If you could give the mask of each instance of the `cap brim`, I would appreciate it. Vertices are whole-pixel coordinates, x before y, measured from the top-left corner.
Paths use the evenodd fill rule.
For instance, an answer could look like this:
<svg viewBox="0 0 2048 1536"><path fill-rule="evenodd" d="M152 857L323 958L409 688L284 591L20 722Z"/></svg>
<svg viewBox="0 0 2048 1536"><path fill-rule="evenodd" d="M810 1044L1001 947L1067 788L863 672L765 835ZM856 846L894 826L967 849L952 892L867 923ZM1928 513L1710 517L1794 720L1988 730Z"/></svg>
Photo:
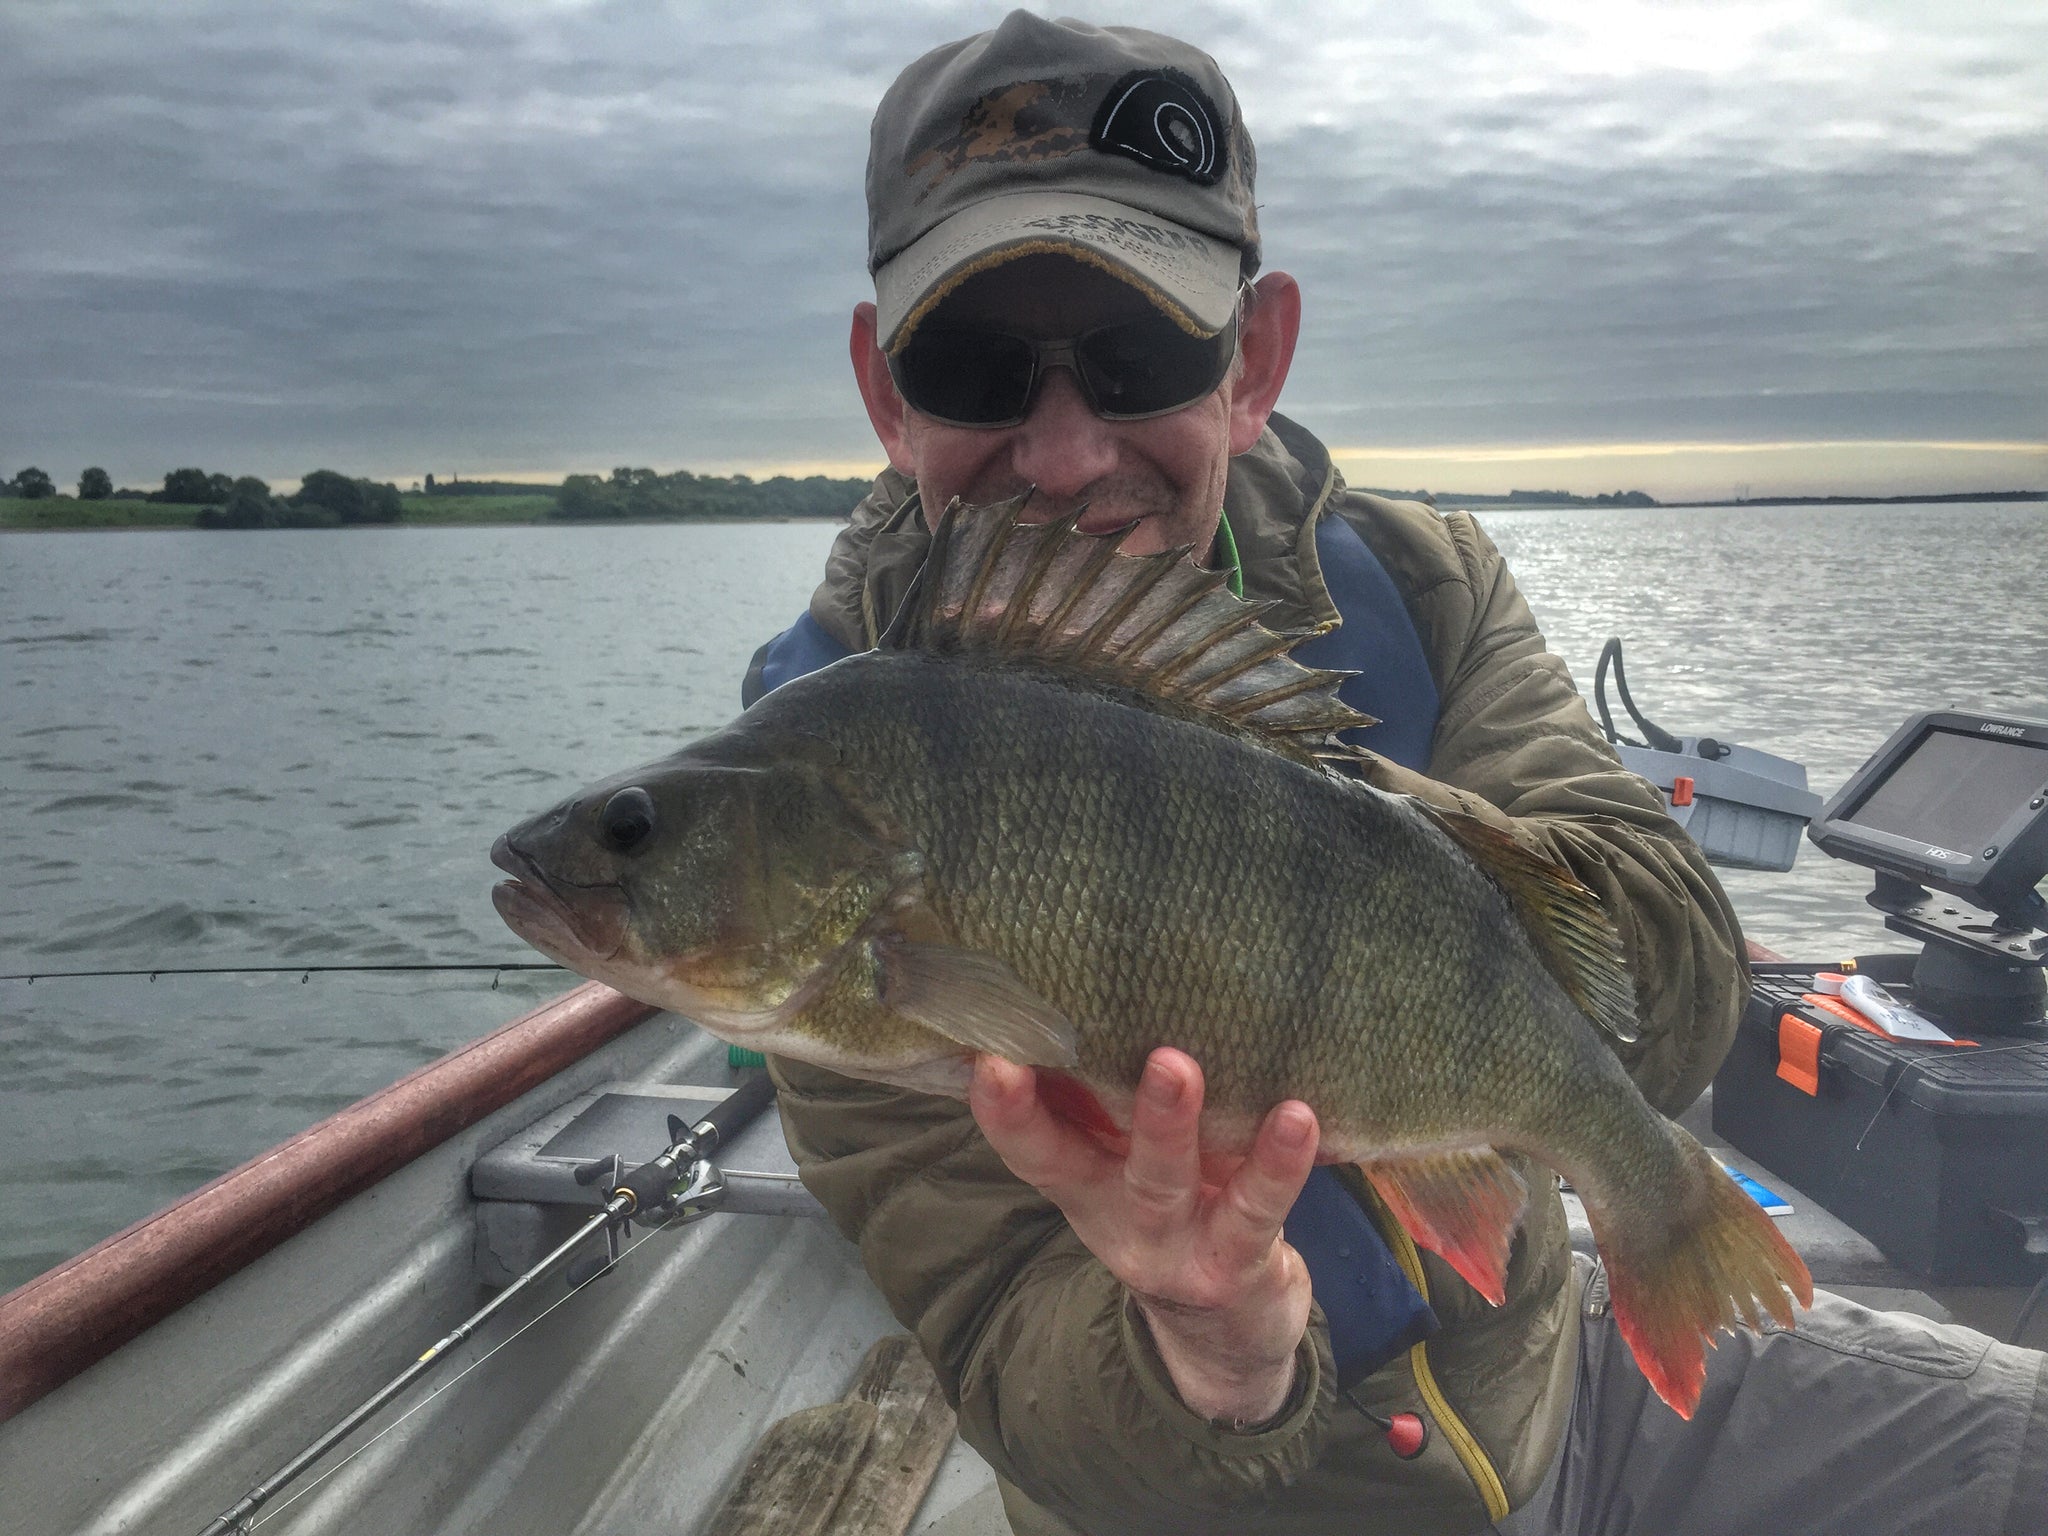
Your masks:
<svg viewBox="0 0 2048 1536"><path fill-rule="evenodd" d="M875 273L879 338L885 350L894 352L933 308L969 277L1023 256L1045 253L1063 254L1102 268L1141 290L1168 315L1193 334L1212 336L1230 322L1240 281L1240 253L1236 247L1129 205L1080 193L1028 192L988 199L955 213L886 263Z"/></svg>

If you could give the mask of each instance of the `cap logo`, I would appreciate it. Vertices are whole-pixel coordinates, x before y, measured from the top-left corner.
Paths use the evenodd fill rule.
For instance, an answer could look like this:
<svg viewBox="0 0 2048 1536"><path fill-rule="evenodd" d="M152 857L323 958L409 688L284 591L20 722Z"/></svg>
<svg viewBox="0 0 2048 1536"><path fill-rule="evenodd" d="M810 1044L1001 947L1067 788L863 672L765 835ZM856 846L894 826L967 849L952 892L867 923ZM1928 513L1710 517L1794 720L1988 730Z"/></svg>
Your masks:
<svg viewBox="0 0 2048 1536"><path fill-rule="evenodd" d="M912 180L925 180L916 201L921 202L965 167L1050 160L1082 151L1083 141L1074 99L1083 82L1047 79L1019 81L984 95L964 108L957 125L905 161L904 172Z"/></svg>
<svg viewBox="0 0 2048 1536"><path fill-rule="evenodd" d="M1088 141L1098 151L1126 156L1167 174L1178 175L1200 186L1214 185L1224 175L1223 150L1215 109L1192 80L1176 71L1144 69L1122 78L1104 99Z"/></svg>

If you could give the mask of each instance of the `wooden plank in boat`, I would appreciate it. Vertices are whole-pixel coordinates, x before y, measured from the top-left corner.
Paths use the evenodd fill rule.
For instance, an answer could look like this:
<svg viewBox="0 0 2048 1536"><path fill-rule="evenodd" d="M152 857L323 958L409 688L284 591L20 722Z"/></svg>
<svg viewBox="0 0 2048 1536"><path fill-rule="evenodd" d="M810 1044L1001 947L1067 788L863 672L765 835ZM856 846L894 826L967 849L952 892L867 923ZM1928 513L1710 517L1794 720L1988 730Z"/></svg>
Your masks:
<svg viewBox="0 0 2048 1536"><path fill-rule="evenodd" d="M879 1411L874 1404L858 1400L837 1402L798 1411L773 1424L762 1436L739 1482L710 1528L735 1536L823 1536L840 1528L832 1521L872 1441Z"/></svg>
<svg viewBox="0 0 2048 1536"><path fill-rule="evenodd" d="M955 1417L919 1347L909 1335L895 1335L876 1342L844 1400L787 1416L764 1433L732 1493L708 1528L734 1536L903 1536L955 1435Z"/></svg>

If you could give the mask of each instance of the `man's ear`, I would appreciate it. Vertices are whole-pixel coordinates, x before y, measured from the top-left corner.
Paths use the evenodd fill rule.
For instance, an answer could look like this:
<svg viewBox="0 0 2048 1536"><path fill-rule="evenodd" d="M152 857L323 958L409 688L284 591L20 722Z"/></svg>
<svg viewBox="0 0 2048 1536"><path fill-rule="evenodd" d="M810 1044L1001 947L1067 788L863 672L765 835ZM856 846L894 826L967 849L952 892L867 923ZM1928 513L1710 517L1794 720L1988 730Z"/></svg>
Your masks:
<svg viewBox="0 0 2048 1536"><path fill-rule="evenodd" d="M872 302L857 303L853 314L849 343L850 356L859 390L873 427L892 467L907 475L915 475L906 429L906 408L889 371L887 361L877 342L877 308Z"/></svg>
<svg viewBox="0 0 2048 1536"><path fill-rule="evenodd" d="M1288 274L1275 271L1259 279L1241 322L1239 341L1241 367L1232 390L1229 422L1231 455L1245 453L1258 441L1276 404L1291 366L1300 328L1301 304L1299 284Z"/></svg>

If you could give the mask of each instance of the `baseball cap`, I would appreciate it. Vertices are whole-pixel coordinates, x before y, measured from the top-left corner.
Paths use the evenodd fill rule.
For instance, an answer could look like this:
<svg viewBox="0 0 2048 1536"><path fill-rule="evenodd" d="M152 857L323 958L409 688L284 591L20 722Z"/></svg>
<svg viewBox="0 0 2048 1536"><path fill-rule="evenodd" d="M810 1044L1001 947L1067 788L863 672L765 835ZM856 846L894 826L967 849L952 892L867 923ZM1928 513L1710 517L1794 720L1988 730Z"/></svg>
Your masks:
<svg viewBox="0 0 2048 1536"><path fill-rule="evenodd" d="M1216 335L1231 319L1239 286L1259 265L1254 152L1231 87L1212 58L1186 43L1146 30L1053 20L1016 10L992 30L940 47L911 63L885 94L873 121L867 176L870 269L876 285L879 341L894 352L933 308L968 278L1022 256L1054 252L1097 266L1137 288L1194 336Z"/></svg>

